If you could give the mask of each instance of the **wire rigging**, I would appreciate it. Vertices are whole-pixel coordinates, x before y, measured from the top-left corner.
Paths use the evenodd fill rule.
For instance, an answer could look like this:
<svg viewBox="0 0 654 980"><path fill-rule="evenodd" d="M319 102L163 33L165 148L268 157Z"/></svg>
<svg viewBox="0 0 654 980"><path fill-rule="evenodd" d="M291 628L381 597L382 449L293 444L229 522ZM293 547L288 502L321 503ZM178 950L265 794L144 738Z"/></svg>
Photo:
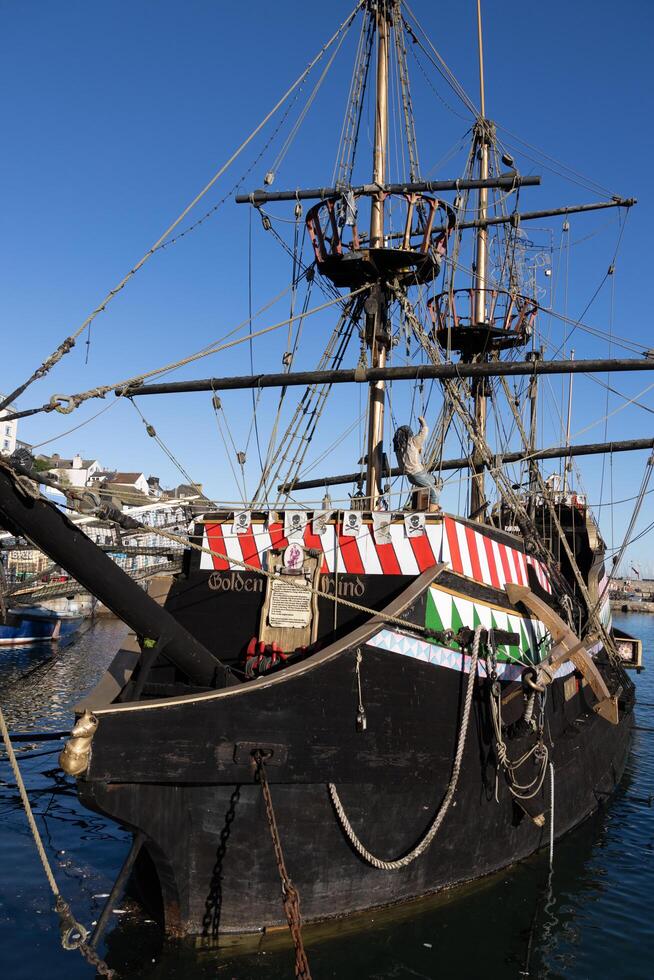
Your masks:
<svg viewBox="0 0 654 980"><path fill-rule="evenodd" d="M359 0L354 9L342 23L309 64L273 107L199 192L147 251L81 324L36 370L29 378L0 401L0 410L4 409L23 393L35 381L45 376L73 347L77 338L92 324L95 319L159 249L161 245L211 189L229 167L263 128L307 76L341 34L350 27L363 1Z"/></svg>

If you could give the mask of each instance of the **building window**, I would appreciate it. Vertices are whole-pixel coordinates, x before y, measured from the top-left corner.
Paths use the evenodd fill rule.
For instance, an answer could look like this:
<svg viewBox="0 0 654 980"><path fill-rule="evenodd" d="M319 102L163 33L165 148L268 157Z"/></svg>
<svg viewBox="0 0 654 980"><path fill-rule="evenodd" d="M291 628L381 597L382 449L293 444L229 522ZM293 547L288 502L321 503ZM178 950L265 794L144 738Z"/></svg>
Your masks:
<svg viewBox="0 0 654 980"><path fill-rule="evenodd" d="M7 439L5 439L3 445L3 449L5 450L9 450L10 446L10 441Z"/></svg>

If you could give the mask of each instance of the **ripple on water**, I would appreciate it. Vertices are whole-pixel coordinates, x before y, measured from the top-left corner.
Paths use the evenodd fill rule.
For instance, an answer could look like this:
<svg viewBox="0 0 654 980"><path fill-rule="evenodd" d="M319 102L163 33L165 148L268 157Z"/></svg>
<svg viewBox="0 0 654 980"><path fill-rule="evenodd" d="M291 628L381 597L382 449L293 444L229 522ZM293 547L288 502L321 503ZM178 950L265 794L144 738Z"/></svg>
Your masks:
<svg viewBox="0 0 654 980"><path fill-rule="evenodd" d="M654 793L654 733L636 732L622 787L608 806L556 845L554 873L550 880L545 859L541 854L464 894L454 891L447 902L396 922L372 923L365 932L311 945L308 951L314 976L341 980L435 978L517 978L650 980L654 952L651 927L654 890L654 809L640 802ZM5 762L0 770L0 867L3 873L0 900L0 969L9 980L47 976L48 980L92 978L93 972L77 955L61 951L47 891L8 769ZM81 919L94 920L128 847L126 832L79 806L72 782L56 769L55 752L51 757L23 758L22 764L47 847L63 890ZM97 680L123 637L125 628L113 621L101 621L53 658L50 648L35 654L13 651L0 660L0 700L12 730L68 730L72 706ZM202 980L219 976L244 980L280 980L292 974L292 957L289 950L238 958L169 945L160 950L151 924L123 915L109 939L111 960L129 978ZM633 614L619 619L625 629L643 638L646 663L654 650L654 617ZM650 668L636 679L640 700L654 706L654 670ZM643 704L637 712L638 725L654 729L654 708Z"/></svg>

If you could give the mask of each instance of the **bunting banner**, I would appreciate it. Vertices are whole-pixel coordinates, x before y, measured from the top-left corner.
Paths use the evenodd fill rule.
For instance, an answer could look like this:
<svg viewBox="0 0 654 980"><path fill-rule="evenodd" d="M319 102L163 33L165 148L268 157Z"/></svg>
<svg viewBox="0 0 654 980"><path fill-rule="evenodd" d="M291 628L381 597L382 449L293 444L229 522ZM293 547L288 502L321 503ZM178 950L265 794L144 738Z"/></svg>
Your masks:
<svg viewBox="0 0 654 980"><path fill-rule="evenodd" d="M354 537L358 537L361 531L362 523L362 511L345 511L343 517L343 535Z"/></svg>
<svg viewBox="0 0 654 980"><path fill-rule="evenodd" d="M213 549L217 554L202 554L200 568L225 570L242 568L243 561L257 569L265 567L265 554L271 548L284 549L292 539L323 554L321 573L372 574L415 576L441 562L456 574L503 591L507 583L538 587L551 594L552 588L546 563L521 549L516 538L514 545L509 544L509 537L484 526L448 516L376 513L366 517L360 512L346 512L342 520L326 520L321 534L315 533L307 512L285 512L283 517L265 524L255 518L244 533L235 533L231 522L206 520L195 525L205 547ZM418 533L410 534L404 520L416 516L420 517ZM354 515L355 527L347 526L350 514Z"/></svg>
<svg viewBox="0 0 654 980"><path fill-rule="evenodd" d="M425 513L409 513L404 516L404 521L407 538L412 538L419 537L425 534Z"/></svg>
<svg viewBox="0 0 654 980"><path fill-rule="evenodd" d="M239 535L247 533L251 525L251 511L247 510L234 513L233 528L233 534Z"/></svg>
<svg viewBox="0 0 654 980"><path fill-rule="evenodd" d="M392 544L391 526L392 522L392 515L388 512L373 512L372 519L374 538L377 545L388 545Z"/></svg>
<svg viewBox="0 0 654 980"><path fill-rule="evenodd" d="M320 511L313 513L312 526L312 532L314 535L321 536L325 533L327 526L333 514L333 511Z"/></svg>
<svg viewBox="0 0 654 980"><path fill-rule="evenodd" d="M284 514L284 535L288 541L295 540L303 540L304 531L308 521L308 516L307 512L299 511L286 511Z"/></svg>

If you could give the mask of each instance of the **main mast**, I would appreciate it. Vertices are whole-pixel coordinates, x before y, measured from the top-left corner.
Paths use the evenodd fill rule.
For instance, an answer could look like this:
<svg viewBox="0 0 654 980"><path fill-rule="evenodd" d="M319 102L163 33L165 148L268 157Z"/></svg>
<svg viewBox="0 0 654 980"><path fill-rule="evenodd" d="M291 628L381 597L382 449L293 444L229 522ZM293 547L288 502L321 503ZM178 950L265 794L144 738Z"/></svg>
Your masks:
<svg viewBox="0 0 654 980"><path fill-rule="evenodd" d="M481 186L478 193L478 219L481 223L477 231L474 269L475 273L471 322L478 326L487 323L486 295L488 260L488 230L484 223L488 212L488 188ZM478 146L480 180L487 181L489 174L489 141L488 126L485 114L485 98L481 9L481 0L477 0L477 18L480 90L480 114L475 127L475 141ZM486 504L483 460L475 450L472 459L472 474L470 494L470 516L477 521L484 521ZM488 380L478 379L473 383L474 414L477 431L483 441L486 437ZM485 354L480 352L475 359L485 359Z"/></svg>
<svg viewBox="0 0 654 980"><path fill-rule="evenodd" d="M366 0L361 6L366 20L355 68L340 153L339 180L330 186L272 191L265 189L235 196L237 203L259 207L268 202L315 200L305 219L318 271L338 289L345 288L361 295L345 310L352 330L363 321L362 339L370 353L369 366L360 362L355 371L334 370L149 385L129 394L151 394L172 390L214 390L218 387L307 385L312 392L318 383L327 388L347 380L369 385L365 493L362 472L306 481L293 476L278 487L279 492L352 482L357 484L359 504L375 509L384 490L382 480L398 471L384 469L383 436L385 382L392 379L438 378L442 380L471 378L476 432L466 404L460 406L475 444L473 452L455 465L471 468L470 515L485 522L487 503L484 481L490 455L486 439L489 378L496 376L532 374L530 389L530 425L525 440L532 498L541 482L537 459L559 458L559 452L537 451L537 374L561 372L558 362L541 362L542 353L533 349L527 365L499 360L502 351L525 347L532 335L538 310L537 297L520 293L522 284L512 262L499 268L497 276L489 270L491 228L497 228L507 250L515 252L518 225L526 221L612 207L628 208L637 202L629 198L509 214L505 205L491 215L489 190L502 190L506 198L521 187L540 184L540 177L520 175L508 153L501 157L510 172L499 173L494 125L486 116L481 0L477 0L480 99L470 156L463 179L420 181L416 154L410 153L409 181L388 183L389 82L390 50L395 39L407 139L412 142L411 103L402 43L393 32L405 28L416 41L400 14L400 0ZM353 184L352 177L369 67L373 65L373 50L376 54L375 126L371 184ZM415 336L431 363L392 368L387 366L392 334L388 313L391 302L398 301ZM451 236L458 242L446 289L427 300L431 328L414 315L407 294L411 286L436 284ZM465 288L455 288L455 270L462 267L457 258L462 231L474 228L475 234ZM475 218L459 221L461 202L467 208L467 192L475 192ZM359 205L370 198L370 224L367 232L358 228ZM649 369L647 362L622 362L611 370ZM568 450L568 454L608 451L605 444ZM429 196L446 191L458 193L454 207L441 197ZM389 196L393 198L393 228L384 219ZM523 461L524 451L501 456L504 462ZM562 373L572 373L582 366L566 361ZM459 361L451 361L451 352L459 352ZM297 472L300 464L294 455L292 464ZM623 449L643 448L631 443ZM445 363L437 348L448 356Z"/></svg>
<svg viewBox="0 0 654 980"><path fill-rule="evenodd" d="M389 19L388 0L378 0L375 4L377 43L375 130L372 182L382 189L386 182L386 164L388 133L388 76L389 54ZM368 425L366 495L370 509L374 509L382 490L384 402L385 398L385 382L379 381L370 385L368 404ZM371 366L383 368L386 363L389 336L386 323L387 295L382 283L378 282L365 305L366 319L366 341L371 353ZM380 189L371 199L370 243L372 248L384 248L384 192Z"/></svg>

